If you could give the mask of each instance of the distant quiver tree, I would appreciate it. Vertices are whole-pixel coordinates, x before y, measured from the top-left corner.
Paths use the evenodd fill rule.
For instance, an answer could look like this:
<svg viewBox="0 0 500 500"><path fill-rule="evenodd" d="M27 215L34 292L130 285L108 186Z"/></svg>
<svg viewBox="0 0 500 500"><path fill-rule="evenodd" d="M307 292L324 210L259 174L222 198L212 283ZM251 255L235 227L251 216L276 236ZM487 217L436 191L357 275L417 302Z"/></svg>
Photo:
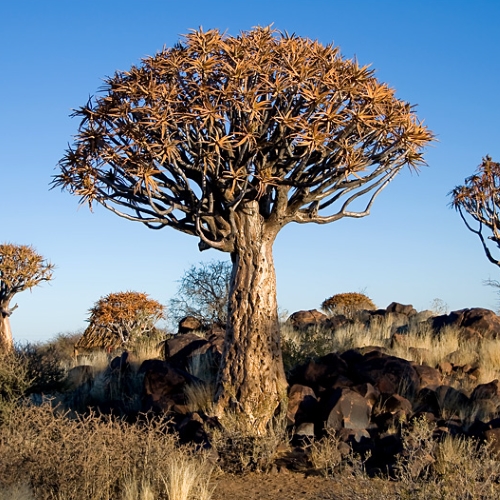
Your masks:
<svg viewBox="0 0 500 500"><path fill-rule="evenodd" d="M491 250L495 247L500 249L500 163L495 162L487 155L482 161L475 174L465 179L464 185L457 186L448 194L452 197L451 206L457 210L466 226L470 231L478 236L489 261L500 267L500 257L495 257Z"/></svg>
<svg viewBox="0 0 500 500"><path fill-rule="evenodd" d="M32 246L24 245L18 245L6 243L0 245L0 349L7 351L13 350L13 338L9 318L13 311L17 308L17 304L12 307L10 305L12 298L18 293L38 285L42 282L51 280L53 276L53 270L54 266L37 253Z"/></svg>
<svg viewBox="0 0 500 500"><path fill-rule="evenodd" d="M100 348L110 349L118 347L126 347L139 340L146 338L155 333L155 324L164 317L165 307L158 302L149 298L147 294L139 292L130 291L126 292L111 293L99 299L89 311L89 325L75 346L76 353L79 349Z"/></svg>
<svg viewBox="0 0 500 500"><path fill-rule="evenodd" d="M363 293L351 292L343 293L336 294L322 302L321 308L327 312L334 315L343 315L351 319L354 318L356 312L362 310L373 310L377 308L371 299Z"/></svg>
<svg viewBox="0 0 500 500"><path fill-rule="evenodd" d="M344 217L366 217L376 197L405 165L415 168L423 162L423 149L432 139L432 133L419 122L411 106L395 97L394 91L376 80L372 71L342 57L337 47L260 26L233 38L215 30L190 32L176 45L144 59L141 64L106 79L103 93L73 113L82 120L74 142L59 163L60 173L54 177L53 185L68 189L91 207L96 201L120 216L158 229L169 226L198 238L200 250L212 248L231 253L232 268L224 352L218 378L216 398L218 413L229 407L246 419L249 431L263 433L285 393L286 383L281 354L272 246L278 233L288 222L328 224Z"/></svg>

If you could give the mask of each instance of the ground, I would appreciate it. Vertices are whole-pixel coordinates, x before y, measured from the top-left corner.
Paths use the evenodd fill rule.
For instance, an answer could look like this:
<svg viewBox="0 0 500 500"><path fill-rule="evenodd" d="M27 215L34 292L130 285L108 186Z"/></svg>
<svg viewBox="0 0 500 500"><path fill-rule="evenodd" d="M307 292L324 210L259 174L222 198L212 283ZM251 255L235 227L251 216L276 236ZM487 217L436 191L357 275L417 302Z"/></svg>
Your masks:
<svg viewBox="0 0 500 500"><path fill-rule="evenodd" d="M214 479L215 491L211 500L329 500L333 500L340 497L335 493L339 485L330 479L320 476L305 475L301 473L286 472L267 473L254 473L237 476L224 474Z"/></svg>

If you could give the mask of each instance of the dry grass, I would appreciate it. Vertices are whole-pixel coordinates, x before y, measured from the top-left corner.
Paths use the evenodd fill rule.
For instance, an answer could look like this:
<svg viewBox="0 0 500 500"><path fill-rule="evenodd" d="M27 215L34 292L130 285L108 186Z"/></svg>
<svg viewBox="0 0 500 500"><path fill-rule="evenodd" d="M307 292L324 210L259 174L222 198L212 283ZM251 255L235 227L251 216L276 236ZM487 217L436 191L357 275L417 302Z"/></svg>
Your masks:
<svg viewBox="0 0 500 500"><path fill-rule="evenodd" d="M0 498L3 500L36 500L30 487L24 484L18 485L12 485L4 488L0 488Z"/></svg>
<svg viewBox="0 0 500 500"><path fill-rule="evenodd" d="M279 415L271 421L266 435L259 436L253 435L249 437L246 419L242 419L241 415L227 410L220 418L221 428L213 431L211 437L211 442L219 456L219 465L224 472L241 473L250 471L267 472L271 470L280 454L280 447L288 447L288 440L285 429L285 415Z"/></svg>
<svg viewBox="0 0 500 500"><path fill-rule="evenodd" d="M165 476L163 481L168 500L210 500L213 490L209 485L213 467L208 461L196 461L187 455L183 455L174 460L170 460L165 470Z"/></svg>
<svg viewBox="0 0 500 500"><path fill-rule="evenodd" d="M207 462L189 449L179 447L173 434L169 433L169 422L163 419L146 420L133 426L120 420L91 415L74 419L59 415L47 404L40 407L18 407L10 413L10 418L0 429L0 486L6 491L14 491L17 485L30 485L36 500L62 499L67 500L108 500L114 498L128 499L134 497L141 500L169 498L165 489L166 479L162 474L171 462L192 461L196 470L201 471ZM201 482L209 479L206 475L199 478Z"/></svg>

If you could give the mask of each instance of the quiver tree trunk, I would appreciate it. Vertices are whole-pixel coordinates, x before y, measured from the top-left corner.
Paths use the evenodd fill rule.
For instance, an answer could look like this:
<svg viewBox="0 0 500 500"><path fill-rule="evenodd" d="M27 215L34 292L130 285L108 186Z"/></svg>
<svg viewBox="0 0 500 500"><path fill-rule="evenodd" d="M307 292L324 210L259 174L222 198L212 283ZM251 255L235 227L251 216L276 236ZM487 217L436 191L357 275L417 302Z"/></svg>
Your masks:
<svg viewBox="0 0 500 500"><path fill-rule="evenodd" d="M258 211L258 202L248 203L245 208L234 215L235 250L232 254L233 268L229 293L228 318L223 356L218 378L218 387L216 397L217 409L219 414L228 409L239 414L243 426L250 433L263 434L279 405L284 402L287 385L282 361L276 293L276 279L272 253L272 247L276 234L272 227L266 226Z"/></svg>
<svg viewBox="0 0 500 500"><path fill-rule="evenodd" d="M4 352L7 351L11 351L13 348L13 338L9 318L12 311L15 307L11 310L8 303L0 303L0 350Z"/></svg>

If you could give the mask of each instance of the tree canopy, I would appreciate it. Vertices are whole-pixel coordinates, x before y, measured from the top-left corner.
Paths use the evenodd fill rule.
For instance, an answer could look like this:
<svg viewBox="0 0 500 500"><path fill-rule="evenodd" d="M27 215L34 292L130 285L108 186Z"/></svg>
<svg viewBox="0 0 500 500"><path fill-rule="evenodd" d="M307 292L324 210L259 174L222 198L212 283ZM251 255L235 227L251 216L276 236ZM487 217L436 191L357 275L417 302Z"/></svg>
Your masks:
<svg viewBox="0 0 500 500"><path fill-rule="evenodd" d="M106 79L102 94L74 112L81 120L79 134L59 164L61 171L54 179L54 185L66 188L91 206L96 201L125 218L143 222L154 229L168 226L199 237L202 248L209 246L226 251L233 251L232 215L245 200L258 200L262 217L280 227L289 222L331 222L345 216L360 217L367 214L375 197L405 164L415 169L423 162L422 149L432 138L431 132L420 123L409 104L396 98L394 90L378 82L369 67L360 67L355 60L343 59L338 48L267 28L255 28L234 38L215 30L190 32L174 48L166 48L153 57L145 58L140 65ZM369 196L363 207L351 210L350 205L365 194Z"/></svg>
<svg viewBox="0 0 500 500"><path fill-rule="evenodd" d="M488 260L494 264L500 267L500 257L496 258L493 254L490 243L500 249L500 163L494 162L490 156L484 157L475 174L465 179L464 185L457 186L449 193L452 199L451 204L459 213L467 228L479 237ZM467 218L466 213L478 226L473 227ZM485 237L485 229L490 235Z"/></svg>
<svg viewBox="0 0 500 500"><path fill-rule="evenodd" d="M99 299L89 311L89 325L82 337L75 346L76 349L83 348L103 347L110 348L123 346L146 337L155 331L155 324L164 317L165 307L158 302L149 298L146 293L129 291L125 292L111 293Z"/></svg>
<svg viewBox="0 0 500 500"><path fill-rule="evenodd" d="M4 344L4 347L11 348L13 341L8 318L17 306L10 308L9 305L14 295L27 289L30 289L45 281L50 281L53 277L53 273L54 265L49 262L36 252L33 246L5 243L0 245L0 344Z"/></svg>

